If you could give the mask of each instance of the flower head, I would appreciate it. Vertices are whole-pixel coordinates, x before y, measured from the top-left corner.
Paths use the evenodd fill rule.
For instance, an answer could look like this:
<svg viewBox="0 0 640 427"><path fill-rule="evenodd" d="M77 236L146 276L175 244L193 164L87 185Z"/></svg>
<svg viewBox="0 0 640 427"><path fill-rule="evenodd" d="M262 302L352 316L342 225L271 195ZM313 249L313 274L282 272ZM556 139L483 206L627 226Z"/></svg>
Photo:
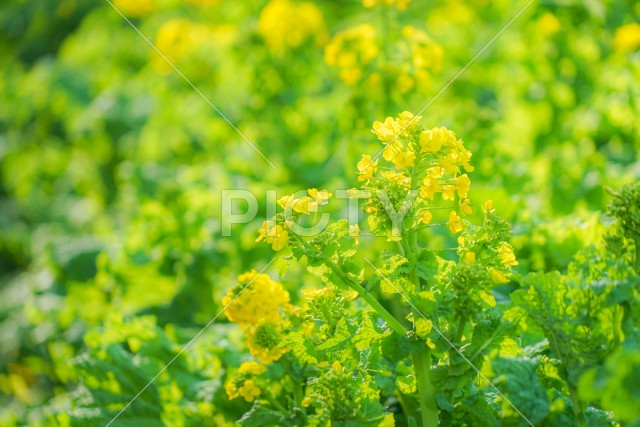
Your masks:
<svg viewBox="0 0 640 427"><path fill-rule="evenodd" d="M505 267L518 265L515 255L510 245L506 242L501 242L498 248L498 254L501 261Z"/></svg>
<svg viewBox="0 0 640 427"><path fill-rule="evenodd" d="M255 398L261 394L261 390L258 388L253 380L245 380L243 385L238 388L238 395L244 398L248 402L252 402Z"/></svg>
<svg viewBox="0 0 640 427"><path fill-rule="evenodd" d="M454 210L450 214L448 222L449 229L450 229L452 233L456 234L462 231L463 230L463 226L461 218L457 214Z"/></svg>

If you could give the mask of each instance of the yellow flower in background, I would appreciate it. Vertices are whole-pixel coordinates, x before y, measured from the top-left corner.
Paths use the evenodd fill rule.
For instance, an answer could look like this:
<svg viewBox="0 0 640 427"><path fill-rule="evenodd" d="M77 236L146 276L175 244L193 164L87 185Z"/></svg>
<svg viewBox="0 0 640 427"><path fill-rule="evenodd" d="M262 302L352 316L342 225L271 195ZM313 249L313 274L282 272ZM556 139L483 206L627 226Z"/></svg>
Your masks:
<svg viewBox="0 0 640 427"><path fill-rule="evenodd" d="M433 216L431 212L427 209L421 209L421 210L417 212L418 223L427 224L431 221Z"/></svg>
<svg viewBox="0 0 640 427"><path fill-rule="evenodd" d="M631 52L637 50L640 46L640 24L636 22L619 27L615 33L613 43L614 49L621 52Z"/></svg>
<svg viewBox="0 0 640 427"><path fill-rule="evenodd" d="M239 397L237 385L232 381L230 381L225 384L225 390L230 400L232 400L238 397Z"/></svg>
<svg viewBox="0 0 640 427"><path fill-rule="evenodd" d="M289 47L298 47L310 39L318 45L324 44L327 36L323 15L320 9L314 4L310 2L293 2L289 0L271 0L261 12L258 24L258 31L264 38L268 46L277 49L281 49Z"/></svg>
<svg viewBox="0 0 640 427"><path fill-rule="evenodd" d="M476 256L475 252L471 251L467 252L466 252L463 257L463 262L467 264L472 264L476 262Z"/></svg>
<svg viewBox="0 0 640 427"><path fill-rule="evenodd" d="M506 242L501 242L498 248L498 254L501 261L504 266L513 266L518 265L515 255L510 245Z"/></svg>
<svg viewBox="0 0 640 427"><path fill-rule="evenodd" d="M452 233L456 234L462 231L463 230L463 226L461 218L454 210L450 214L449 218L448 223L449 228Z"/></svg>
<svg viewBox="0 0 640 427"><path fill-rule="evenodd" d="M493 202L492 200L488 200L484 203L483 207L483 211L485 212L489 212L493 210Z"/></svg>
<svg viewBox="0 0 640 427"><path fill-rule="evenodd" d="M259 242L264 239L266 243L271 244L274 251L279 251L287 245L288 241L289 234L287 230L280 225L276 225L273 221L264 221L258 231L260 235L256 238L255 242Z"/></svg>
<svg viewBox="0 0 640 427"><path fill-rule="evenodd" d="M127 16L132 17L142 17L152 12L156 9L157 5L155 0L113 0L114 6L120 11Z"/></svg>
<svg viewBox="0 0 640 427"><path fill-rule="evenodd" d="M340 78L346 83L352 85L357 83L360 79L362 75L362 69L367 66L378 56L379 50L375 38L375 30L373 26L369 24L361 24L352 28L340 32L336 34L325 48L325 62L329 65L340 69Z"/></svg>
<svg viewBox="0 0 640 427"><path fill-rule="evenodd" d="M267 368L265 366L255 362L245 362L240 365L239 370L238 370L240 374L260 375L265 372Z"/></svg>
<svg viewBox="0 0 640 427"><path fill-rule="evenodd" d="M547 12L542 16L539 19L537 23L538 27L540 33L546 36L550 36L560 31L561 27L560 22L556 16L551 13Z"/></svg>
<svg viewBox="0 0 640 427"><path fill-rule="evenodd" d="M469 199L459 200L459 207L460 211L470 216L473 212L470 205L470 201Z"/></svg>
<svg viewBox="0 0 640 427"><path fill-rule="evenodd" d="M504 273L496 269L492 268L489 269L489 270L491 277L494 282L502 284L507 283L510 281Z"/></svg>
<svg viewBox="0 0 640 427"><path fill-rule="evenodd" d="M363 0L362 3L364 7L368 8L372 8L378 5L387 5L391 6L391 5L395 6L399 10L405 10L411 2L411 0Z"/></svg>
<svg viewBox="0 0 640 427"><path fill-rule="evenodd" d="M368 181L372 179L377 170L378 159L372 162L371 156L367 155L363 155L361 160L357 163L358 175L358 181Z"/></svg>
<svg viewBox="0 0 640 427"><path fill-rule="evenodd" d="M238 285L234 288L229 290L222 300L222 304L225 308L225 314L230 321L237 323L242 323L255 324L263 322L279 323L282 319L280 312L281 309L287 306L290 300L289 294L284 289L280 283L273 281L267 274L259 274L254 270L238 276Z"/></svg>
<svg viewBox="0 0 640 427"><path fill-rule="evenodd" d="M238 390L238 395L244 398L248 402L252 402L255 398L261 394L261 390L256 386L254 380L245 380L243 385Z"/></svg>
<svg viewBox="0 0 640 427"><path fill-rule="evenodd" d="M173 63L192 56L211 37L212 33L210 28L204 25L194 23L186 19L172 19L163 23L156 34L155 44L159 51L161 51L166 58ZM161 56L154 54L153 59L154 66L161 72L166 73L172 72L172 67Z"/></svg>
<svg viewBox="0 0 640 427"><path fill-rule="evenodd" d="M411 26L405 26L402 30L402 35L409 43L411 54L411 59L414 69L432 72L438 72L441 68L444 55L444 51L441 46L431 39L426 32Z"/></svg>

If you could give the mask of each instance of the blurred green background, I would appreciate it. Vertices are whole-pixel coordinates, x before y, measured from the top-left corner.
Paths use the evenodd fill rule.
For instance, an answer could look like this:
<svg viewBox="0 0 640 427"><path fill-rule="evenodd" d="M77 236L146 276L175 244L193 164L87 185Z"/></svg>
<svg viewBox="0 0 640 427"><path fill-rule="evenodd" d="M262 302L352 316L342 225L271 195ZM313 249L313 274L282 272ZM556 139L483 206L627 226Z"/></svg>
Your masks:
<svg viewBox="0 0 640 427"><path fill-rule="evenodd" d="M271 258L269 247L252 242L264 217L265 190L277 188L279 196L307 188L347 189L356 186L355 164L363 153L373 155L382 147L370 131L372 122L406 110L417 113L525 6L525 2L477 0L412 1L406 9L366 7L359 1L114 0L113 6L103 0L4 0L0 6L0 403L0 425L63 425L75 421L68 415L73 402L82 402L83 385L106 381L98 373L111 371L120 381L120 393L132 396L220 309L220 299L239 274L250 268L261 269ZM609 198L603 187L617 188L640 177L640 3L634 0L536 1L422 113L425 127L446 126L456 132L474 154L473 193L478 200L492 198L499 213L513 223L520 272L564 270L578 249L601 236L602 211ZM224 425L240 417L247 407L227 400L221 385L224 366L242 358L237 329L220 318L175 366L169 378L160 378L157 391L164 401L162 419L173 425ZM220 237L221 189L249 189L259 198L261 215L248 225L234 227L232 238ZM121 354L111 354L100 363L82 356L118 341L134 348L141 341L152 341L141 370ZM113 9L118 8L160 51L274 163L274 171L213 108ZM296 300L300 288L313 286L316 281L294 266L284 284ZM365 250L377 254L387 243L363 238ZM432 229L433 240L447 243L448 232Z"/></svg>

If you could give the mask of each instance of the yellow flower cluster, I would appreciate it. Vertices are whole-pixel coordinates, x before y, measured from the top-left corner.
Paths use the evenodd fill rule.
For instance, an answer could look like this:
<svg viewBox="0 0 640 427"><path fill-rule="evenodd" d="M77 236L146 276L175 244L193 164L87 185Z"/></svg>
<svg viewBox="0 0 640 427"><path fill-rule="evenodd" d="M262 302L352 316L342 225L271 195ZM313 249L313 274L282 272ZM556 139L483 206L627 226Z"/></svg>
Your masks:
<svg viewBox="0 0 640 427"><path fill-rule="evenodd" d="M256 325L264 322L273 323L278 323L282 320L281 315L281 308L286 306L290 300L289 293L284 289L280 283L274 281L266 274L259 274L254 270L252 270L237 277L239 283L237 287L228 291L227 295L222 299L222 304L226 307L225 314L230 321L241 324L252 324ZM235 293L242 291L239 295Z"/></svg>
<svg viewBox="0 0 640 427"><path fill-rule="evenodd" d="M372 8L378 5L382 5L395 6L399 10L405 10L411 2L411 0L363 0L362 3L364 7L368 8Z"/></svg>
<svg viewBox="0 0 640 427"><path fill-rule="evenodd" d="M185 58L189 57L197 51L205 41L211 37L213 31L210 27L192 22L187 19L171 19L163 24L159 29L156 35L155 44L159 51L161 51L166 58L173 63ZM157 70L164 73L168 73L173 69L164 59L158 55L153 55L153 63Z"/></svg>
<svg viewBox="0 0 640 427"><path fill-rule="evenodd" d="M317 6L310 2L293 2L289 0L271 0L261 12L258 24L258 31L264 38L268 46L277 49L281 49L289 47L298 47L310 39L318 45L323 45L327 37L323 14Z"/></svg>
<svg viewBox="0 0 640 427"><path fill-rule="evenodd" d="M379 53L379 49L375 39L375 30L373 26L369 24L361 24L357 26L337 33L325 48L325 62L329 65L336 67L340 69L340 78L346 83L352 85L357 83L361 78L363 74L362 70L376 58Z"/></svg>
<svg viewBox="0 0 640 427"><path fill-rule="evenodd" d="M357 164L358 181L364 182L364 189L377 189L381 180L409 189L418 190L417 207L414 216L416 224L428 224L432 219L429 204L436 202L436 195L440 194L441 201L455 201L458 197L458 211L451 211L448 222L448 226L452 233L460 233L464 228L462 220L458 212L468 215L473 213L468 196L471 181L465 172L473 171L470 161L472 154L456 136L454 132L442 127L424 130L418 123L421 118L405 111L396 118L388 117L383 121L374 121L372 131L384 145L382 156L386 161L392 163L394 168L381 171L382 179L374 178L378 171L378 161L365 154ZM375 217L380 211L380 207L370 198L365 207L365 211L370 214L369 221L372 231L376 230L379 220Z"/></svg>
<svg viewBox="0 0 640 427"><path fill-rule="evenodd" d="M431 82L431 74L441 71L444 54L444 51L440 45L434 41L423 31L411 26L405 26L402 31L404 41L408 46L409 56L408 60L403 63L398 76L396 86L400 93L406 93L415 88L424 88L430 86Z"/></svg>
<svg viewBox="0 0 640 427"><path fill-rule="evenodd" d="M266 367L255 362L245 362L239 367L237 376L225 384L225 390L230 400L232 400L238 397L244 398L247 402L251 402L262 393L260 389L256 384L254 380L254 377L266 372Z"/></svg>
<svg viewBox="0 0 640 427"><path fill-rule="evenodd" d="M313 188L307 190L307 196L296 198L292 195L288 195L280 198L277 203L282 208L289 214L295 213L307 215L313 212L317 212L319 206L326 204L333 194L325 190L320 190ZM263 240L267 243L271 245L273 250L278 251L284 248L287 244L289 236L289 232L286 227L287 225L286 220L284 226L279 224L272 220L263 221L263 223L259 229L259 235L255 241L259 242Z"/></svg>
<svg viewBox="0 0 640 427"><path fill-rule="evenodd" d="M264 222L259 229L259 235L254 242L258 242L265 240L266 243L271 244L273 250L278 251L285 247L288 241L289 234L287 230L282 226L275 223L274 221L269 220Z"/></svg>
<svg viewBox="0 0 640 427"><path fill-rule="evenodd" d="M288 292L284 289L280 283L273 281L267 274L260 274L253 270L238 277L239 285L228 291L221 303L226 307L225 314L230 321L237 323L241 326L247 337L247 343L251 354L263 363L267 364L279 359L288 349L276 348L281 340L280 333L285 322L284 313L290 309L289 303L290 299ZM248 372L257 369L252 365L248 365L242 368Z"/></svg>
<svg viewBox="0 0 640 427"><path fill-rule="evenodd" d="M621 27L616 30L613 43L614 49L621 52L631 52L637 50L640 46L640 23L634 22Z"/></svg>

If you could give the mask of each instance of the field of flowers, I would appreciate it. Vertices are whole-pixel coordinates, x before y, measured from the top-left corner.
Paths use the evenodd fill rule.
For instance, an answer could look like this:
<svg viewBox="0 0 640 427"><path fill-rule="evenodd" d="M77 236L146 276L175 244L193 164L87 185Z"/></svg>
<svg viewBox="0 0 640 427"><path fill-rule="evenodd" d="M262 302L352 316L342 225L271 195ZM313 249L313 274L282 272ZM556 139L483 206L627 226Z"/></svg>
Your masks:
<svg viewBox="0 0 640 427"><path fill-rule="evenodd" d="M433 426L640 427L640 2L633 0L32 0L3 0L0 10L0 426Z"/></svg>

